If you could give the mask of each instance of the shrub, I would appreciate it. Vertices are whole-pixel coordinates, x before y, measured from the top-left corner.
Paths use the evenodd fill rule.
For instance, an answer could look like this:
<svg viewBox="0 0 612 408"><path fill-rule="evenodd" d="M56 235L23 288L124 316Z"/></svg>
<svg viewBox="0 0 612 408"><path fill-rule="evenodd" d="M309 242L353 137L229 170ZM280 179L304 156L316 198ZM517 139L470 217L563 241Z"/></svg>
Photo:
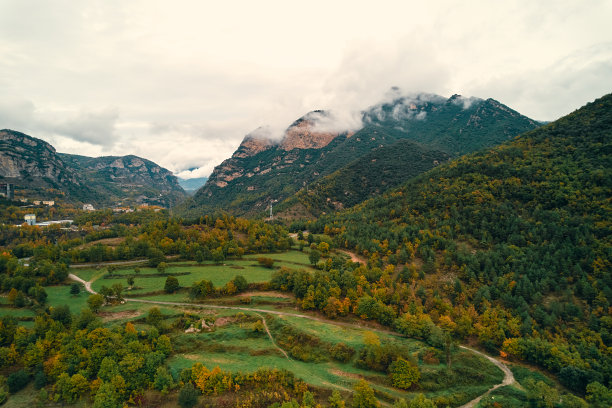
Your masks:
<svg viewBox="0 0 612 408"><path fill-rule="evenodd" d="M404 389L408 389L409 388L420 379L420 372L417 366L414 365L407 361L402 358L397 358L389 367L390 376L392 381L393 386Z"/></svg>
<svg viewBox="0 0 612 408"><path fill-rule="evenodd" d="M181 389L178 396L178 402L181 408L190 408L194 407L197 403L199 393L189 381Z"/></svg>
<svg viewBox="0 0 612 408"><path fill-rule="evenodd" d="M173 293L177 291L180 287L179 283L177 278L173 276L168 276L165 282L164 289L165 293Z"/></svg>
<svg viewBox="0 0 612 408"><path fill-rule="evenodd" d="M347 362L352 358L355 353L354 349L341 342L334 345L330 348L330 354L332 358L338 361L343 362Z"/></svg>
<svg viewBox="0 0 612 408"><path fill-rule="evenodd" d="M267 268L272 268L274 263L274 261L272 258L262 257L258 257L257 260L259 264Z"/></svg>
<svg viewBox="0 0 612 408"><path fill-rule="evenodd" d="M25 370L22 369L9 375L7 380L7 384L9 389L9 392L13 394L24 388L29 382L30 378L28 374Z"/></svg>

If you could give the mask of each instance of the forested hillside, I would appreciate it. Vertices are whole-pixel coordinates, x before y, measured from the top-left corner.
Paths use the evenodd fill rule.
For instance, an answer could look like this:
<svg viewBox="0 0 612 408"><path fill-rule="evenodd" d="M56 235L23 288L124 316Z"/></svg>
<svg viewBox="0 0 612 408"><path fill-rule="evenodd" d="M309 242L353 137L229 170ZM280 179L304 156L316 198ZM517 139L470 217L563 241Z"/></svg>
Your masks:
<svg viewBox="0 0 612 408"><path fill-rule="evenodd" d="M352 162L344 167L302 189L277 207L276 212L278 217L287 218L316 217L322 213L350 207L370 198L381 194L385 191L401 184L412 177L424 172L449 159L449 154L439 150L433 150L409 140L401 140L388 146L376 149Z"/></svg>
<svg viewBox="0 0 612 408"><path fill-rule="evenodd" d="M588 383L609 383L612 377L612 324L610 300L612 296L611 194L612 190L612 95L607 95L561 119L493 149L462 157L422 175L396 190L333 216L324 217L311 225L312 231L333 234L335 242L368 257L372 265L393 264L401 271L370 294L375 300L407 313L403 324L407 334L419 334L418 320L427 315L437 324L447 325L460 339L473 336L490 349L500 349L509 356L535 363L558 375L563 385L583 393ZM377 320L380 309L373 308L369 317Z"/></svg>
<svg viewBox="0 0 612 408"><path fill-rule="evenodd" d="M499 144L521 133L536 128L539 124L493 99L466 98L456 95L449 98L429 94L396 95L387 101L371 107L361 114L361 127L355 131L338 130L331 112L313 111L294 122L285 132L279 143L272 140L260 130L247 135L233 156L215 168L206 184L181 210L184 215L194 217L203 212L221 209L236 214L261 215L273 200L281 202L302 189L310 188L309 184L316 183L331 174L378 149L386 148L402 140L417 142L420 146L414 145L414 152L409 151L407 143L400 146L414 163L420 151L433 150L455 156ZM397 185L398 174L383 171L382 176L362 171L362 176L372 179L360 184L352 183L352 187L357 188L354 197L367 198L373 191L369 186L379 181L378 190L383 191L390 186ZM429 169L434 162L428 159L412 167L423 171ZM335 175L340 185L346 183L345 176L352 172L348 170ZM331 195L319 199L342 202L342 195ZM394 167L395 155L385 166ZM378 160L387 161L386 155L377 154ZM315 213L325 210L317 206ZM419 173L413 171L408 176Z"/></svg>

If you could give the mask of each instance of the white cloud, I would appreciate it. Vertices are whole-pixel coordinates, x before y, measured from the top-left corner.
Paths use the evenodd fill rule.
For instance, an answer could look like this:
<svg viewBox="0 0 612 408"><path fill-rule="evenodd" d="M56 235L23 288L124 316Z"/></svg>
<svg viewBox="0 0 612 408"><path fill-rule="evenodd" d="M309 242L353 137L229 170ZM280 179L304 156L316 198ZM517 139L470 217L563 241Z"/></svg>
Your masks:
<svg viewBox="0 0 612 408"><path fill-rule="evenodd" d="M605 0L592 0L587 7L578 1L560 0L553 5L525 0L494 2L487 0L459 3L449 0L426 3L386 0L373 3L359 0L312 1L307 5L278 0L223 2L122 0L98 0L38 2L9 0L0 2L0 128L12 128L52 142L59 151L83 154L138 154L179 173L195 167L201 175L231 155L246 133L266 124L272 137L279 138L290 123L313 109L330 110L332 115L319 122L322 130L358 126L359 111L382 100L393 85L405 92L429 92L449 96L454 93L495 98L530 117L543 120L553 120L612 89L612 56L610 52L612 3Z"/></svg>

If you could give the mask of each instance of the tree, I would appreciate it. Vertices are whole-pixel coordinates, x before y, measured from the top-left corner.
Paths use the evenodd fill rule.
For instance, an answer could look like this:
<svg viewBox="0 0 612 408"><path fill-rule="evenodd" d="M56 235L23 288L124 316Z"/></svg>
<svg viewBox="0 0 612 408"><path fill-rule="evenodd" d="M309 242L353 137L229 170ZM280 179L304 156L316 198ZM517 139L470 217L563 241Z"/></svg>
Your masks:
<svg viewBox="0 0 612 408"><path fill-rule="evenodd" d="M421 393L419 393L413 398L408 402L404 399L399 399L393 406L393 408L436 408L435 404L432 400L428 399Z"/></svg>
<svg viewBox="0 0 612 408"><path fill-rule="evenodd" d="M72 321L72 315L68 306L66 305L56 306L56 307L52 308L50 316L52 319L61 323L66 327L69 327Z"/></svg>
<svg viewBox="0 0 612 408"><path fill-rule="evenodd" d="M304 407L310 407L314 408L316 404L316 402L314 396L311 392L307 391L303 392L302 405Z"/></svg>
<svg viewBox="0 0 612 408"><path fill-rule="evenodd" d="M596 408L600 408L612 406L612 390L598 382L594 382L587 385L586 389L587 393L586 397L586 401Z"/></svg>
<svg viewBox="0 0 612 408"><path fill-rule="evenodd" d="M353 404L353 408L378 408L380 405L374 394L373 390L366 381L362 379L354 385Z"/></svg>
<svg viewBox="0 0 612 408"><path fill-rule="evenodd" d="M316 249L312 249L309 254L309 260L312 265L316 265L319 261L321 257L321 253L317 250Z"/></svg>
<svg viewBox="0 0 612 408"><path fill-rule="evenodd" d="M80 292L80 287L78 283L72 283L70 287L70 294L73 295L78 295Z"/></svg>
<svg viewBox="0 0 612 408"><path fill-rule="evenodd" d="M146 318L147 323L148 323L156 327L158 327L163 319L163 315L158 307L152 307L149 311Z"/></svg>
<svg viewBox="0 0 612 408"><path fill-rule="evenodd" d="M196 390L191 382L187 382L181 389L178 396L178 402L181 408L192 408L197 404L199 392Z"/></svg>
<svg viewBox="0 0 612 408"><path fill-rule="evenodd" d="M127 279L127 283L130 288L132 288L134 285L135 280L133 276L128 276Z"/></svg>
<svg viewBox="0 0 612 408"><path fill-rule="evenodd" d="M156 267L165 260L165 257L162 251L156 248L152 248L149 252L149 260L148 264L152 267Z"/></svg>
<svg viewBox="0 0 612 408"><path fill-rule="evenodd" d="M399 358L390 365L389 370L392 382L392 384L396 387L404 389L408 389L409 388L420 379L420 373L417 366L414 365L402 358Z"/></svg>
<svg viewBox="0 0 612 408"><path fill-rule="evenodd" d="M330 408L345 408L345 403L344 399L338 390L334 390L328 400Z"/></svg>
<svg viewBox="0 0 612 408"><path fill-rule="evenodd" d="M245 277L241 275L236 275L232 281L235 286L237 290L237 292L241 292L245 291L248 287L248 283Z"/></svg>
<svg viewBox="0 0 612 408"><path fill-rule="evenodd" d="M116 283L111 286L111 289L114 297L116 301L121 302L123 299L122 293L123 291L123 287L120 283Z"/></svg>
<svg viewBox="0 0 612 408"><path fill-rule="evenodd" d="M99 372L98 370L97 376L104 381L109 382L116 376L119 375L119 367L116 361L111 357L104 357L100 365Z"/></svg>
<svg viewBox="0 0 612 408"><path fill-rule="evenodd" d="M15 372L9 375L7 379L7 383L10 393L13 394L22 389L28 384L30 380L30 376L28 374L25 370L21 369L21 370Z"/></svg>
<svg viewBox="0 0 612 408"><path fill-rule="evenodd" d="M165 293L173 293L177 291L180 287L179 283L177 278L173 276L168 276L165 282L164 289Z"/></svg>
<svg viewBox="0 0 612 408"><path fill-rule="evenodd" d="M157 368L154 380L154 388L162 392L162 394L166 394L174 385L172 377L169 373L165 367L161 366Z"/></svg>
<svg viewBox="0 0 612 408"><path fill-rule="evenodd" d="M94 401L93 408L119 408L123 406L120 402L120 397L113 384L109 382L104 382L99 388L96 393Z"/></svg>
<svg viewBox="0 0 612 408"><path fill-rule="evenodd" d="M166 262L160 262L157 266L157 271L161 274L165 274L165 272L168 266Z"/></svg>
<svg viewBox="0 0 612 408"><path fill-rule="evenodd" d="M93 294L88 297L87 302L88 306L91 310L92 312L97 313L104 303L104 298L102 295L98 294Z"/></svg>
<svg viewBox="0 0 612 408"><path fill-rule="evenodd" d="M267 257L261 257L257 258L259 264L267 268L273 268L274 260L274 259Z"/></svg>

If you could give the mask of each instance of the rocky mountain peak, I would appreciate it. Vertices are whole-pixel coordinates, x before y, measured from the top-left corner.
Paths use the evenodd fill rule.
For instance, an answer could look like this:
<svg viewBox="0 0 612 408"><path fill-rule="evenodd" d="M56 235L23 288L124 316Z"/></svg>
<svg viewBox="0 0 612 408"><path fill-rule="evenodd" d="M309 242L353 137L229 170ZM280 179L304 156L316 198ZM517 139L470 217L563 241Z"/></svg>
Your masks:
<svg viewBox="0 0 612 408"><path fill-rule="evenodd" d="M232 157L237 158L244 158L253 156L272 147L274 143L270 136L269 128L260 127L245 136L245 137L238 148L235 152Z"/></svg>
<svg viewBox="0 0 612 408"><path fill-rule="evenodd" d="M329 116L327 112L319 110L309 112L309 113L296 121L287 129L279 147L285 151L289 151L295 149L319 149L325 147L335 138L340 134L338 131L327 131L322 124Z"/></svg>

